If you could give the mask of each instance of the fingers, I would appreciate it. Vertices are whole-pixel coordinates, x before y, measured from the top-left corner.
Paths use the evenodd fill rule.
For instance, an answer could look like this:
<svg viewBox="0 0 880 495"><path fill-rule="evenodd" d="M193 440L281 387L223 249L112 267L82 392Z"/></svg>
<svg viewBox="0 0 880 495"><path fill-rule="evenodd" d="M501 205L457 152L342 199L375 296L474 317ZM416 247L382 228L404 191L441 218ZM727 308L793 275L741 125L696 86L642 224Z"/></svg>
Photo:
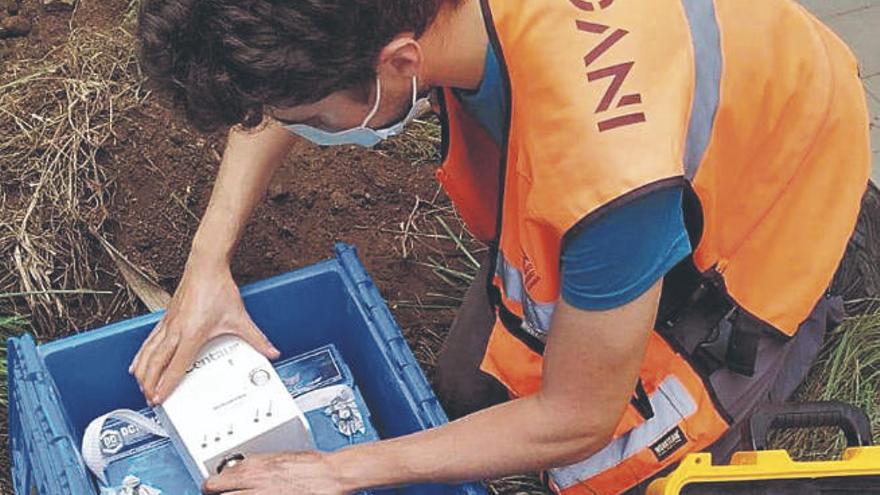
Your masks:
<svg viewBox="0 0 880 495"><path fill-rule="evenodd" d="M204 489L206 493L242 494L253 495L276 494L281 487L287 488L289 484L284 480L276 477L285 471L273 463L279 458L279 454L271 455L257 454L248 457L239 463L223 470L221 474L213 476L205 482ZM275 488L270 492L265 492L266 488Z"/></svg>
<svg viewBox="0 0 880 495"><path fill-rule="evenodd" d="M145 370L141 378L142 389L146 397L154 400L157 392L157 385L170 361L176 352L179 344L180 337L180 333L165 327L162 338L157 340L156 344L151 347L151 353L145 362Z"/></svg>
<svg viewBox="0 0 880 495"><path fill-rule="evenodd" d="M262 331L259 330L253 322L249 318L240 336L259 352L271 360L279 359L281 353L278 349L274 347Z"/></svg>
<svg viewBox="0 0 880 495"><path fill-rule="evenodd" d="M204 483L203 490L206 493L225 493L229 492L236 493L235 490L247 490L252 487L247 485L247 470L243 467L248 461L247 459L240 464L223 470L222 474L213 476Z"/></svg>
<svg viewBox="0 0 880 495"><path fill-rule="evenodd" d="M199 342L189 339L178 343L171 358L167 362L164 366L154 392L150 398L153 405L161 404L173 391L181 381L194 358L196 353L204 342Z"/></svg>
<svg viewBox="0 0 880 495"><path fill-rule="evenodd" d="M145 373L146 365L150 355L152 354L152 350L163 337L164 327L164 319L156 326L144 342L134 359L130 367L130 372L134 375L143 390L143 378Z"/></svg>
<svg viewBox="0 0 880 495"><path fill-rule="evenodd" d="M162 325L162 321L160 321L153 329L148 336L141 345L131 363L128 369L130 374L134 375L139 362L145 348L152 339L155 338L156 333L159 332Z"/></svg>
<svg viewBox="0 0 880 495"><path fill-rule="evenodd" d="M212 336L223 332L216 331L206 334L196 332L184 338L174 323L170 323L167 319L163 319L154 329L140 348L129 369L136 379L149 404L155 406L164 401L178 385L201 346ZM272 360L280 358L280 353L242 310L242 315L238 316L238 331L227 332L237 334L263 355Z"/></svg>

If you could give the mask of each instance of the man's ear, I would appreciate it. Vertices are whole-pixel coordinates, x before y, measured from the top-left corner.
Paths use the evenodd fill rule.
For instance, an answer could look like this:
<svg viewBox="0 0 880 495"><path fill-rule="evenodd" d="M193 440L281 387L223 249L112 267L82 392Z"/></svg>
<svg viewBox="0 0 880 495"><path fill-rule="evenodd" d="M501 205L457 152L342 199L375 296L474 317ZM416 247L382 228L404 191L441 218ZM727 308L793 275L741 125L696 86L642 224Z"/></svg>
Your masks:
<svg viewBox="0 0 880 495"><path fill-rule="evenodd" d="M414 76L417 76L422 62L422 51L419 44L414 37L414 33L402 33L397 36L382 49L379 55L377 71L382 78L401 78L410 79Z"/></svg>

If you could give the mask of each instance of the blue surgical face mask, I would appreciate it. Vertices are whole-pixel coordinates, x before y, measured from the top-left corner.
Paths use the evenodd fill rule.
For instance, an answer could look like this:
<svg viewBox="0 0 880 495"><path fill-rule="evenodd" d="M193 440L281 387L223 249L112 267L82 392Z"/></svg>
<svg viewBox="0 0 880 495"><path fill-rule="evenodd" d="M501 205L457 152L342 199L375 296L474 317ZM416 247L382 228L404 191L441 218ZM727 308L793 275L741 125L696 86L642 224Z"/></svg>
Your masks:
<svg viewBox="0 0 880 495"><path fill-rule="evenodd" d="M325 146L336 145L359 145L365 147L371 147L392 136L400 134L406 125L430 110L431 105L428 97L417 99L417 81L415 75L412 80L412 105L407 115L400 121L388 127L381 129L373 129L366 126L378 112L381 100L381 82L379 78L376 79L376 102L360 126L337 132L332 132L301 124L296 124L284 126L290 131L316 144Z"/></svg>

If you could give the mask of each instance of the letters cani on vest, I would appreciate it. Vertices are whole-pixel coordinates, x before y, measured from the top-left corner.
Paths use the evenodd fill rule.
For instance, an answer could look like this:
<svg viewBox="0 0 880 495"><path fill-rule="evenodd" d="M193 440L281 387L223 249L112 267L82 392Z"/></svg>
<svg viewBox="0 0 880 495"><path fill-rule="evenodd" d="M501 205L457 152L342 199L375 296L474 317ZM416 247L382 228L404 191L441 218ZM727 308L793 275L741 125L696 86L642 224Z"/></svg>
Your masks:
<svg viewBox="0 0 880 495"><path fill-rule="evenodd" d="M503 382L513 396L525 396L540 390L542 353L559 292L560 253L567 237L608 211L652 190L686 184L697 194L702 215L702 234L693 256L697 269L722 281L728 295L739 307L784 336L792 336L828 288L854 227L870 169L868 111L853 54L830 30L791 0L481 0L490 40L500 59L508 96L505 139L500 149L447 89L443 94L444 163L437 176L473 234L492 247L494 269L489 285L499 315L481 368ZM621 419L611 445L577 465L550 471L550 485L565 494L619 494L690 452L705 449L728 430L731 420L686 355L656 330L652 332L634 400Z"/></svg>

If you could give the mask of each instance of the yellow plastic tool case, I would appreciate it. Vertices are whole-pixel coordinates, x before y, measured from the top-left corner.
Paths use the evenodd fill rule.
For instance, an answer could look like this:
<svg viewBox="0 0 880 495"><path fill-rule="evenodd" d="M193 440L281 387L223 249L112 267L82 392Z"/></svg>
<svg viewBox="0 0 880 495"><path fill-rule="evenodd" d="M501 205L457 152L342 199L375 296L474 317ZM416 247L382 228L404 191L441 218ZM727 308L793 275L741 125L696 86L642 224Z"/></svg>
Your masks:
<svg viewBox="0 0 880 495"><path fill-rule="evenodd" d="M749 426L754 451L735 453L729 465L712 465L712 454L701 453L688 455L672 473L651 483L645 495L880 495L880 446L872 446L870 422L864 412L852 406L835 402L823 402L764 406L752 419ZM840 427L846 435L848 447L839 460L800 462L793 461L785 450L766 450L768 434L773 429L828 427Z"/></svg>

